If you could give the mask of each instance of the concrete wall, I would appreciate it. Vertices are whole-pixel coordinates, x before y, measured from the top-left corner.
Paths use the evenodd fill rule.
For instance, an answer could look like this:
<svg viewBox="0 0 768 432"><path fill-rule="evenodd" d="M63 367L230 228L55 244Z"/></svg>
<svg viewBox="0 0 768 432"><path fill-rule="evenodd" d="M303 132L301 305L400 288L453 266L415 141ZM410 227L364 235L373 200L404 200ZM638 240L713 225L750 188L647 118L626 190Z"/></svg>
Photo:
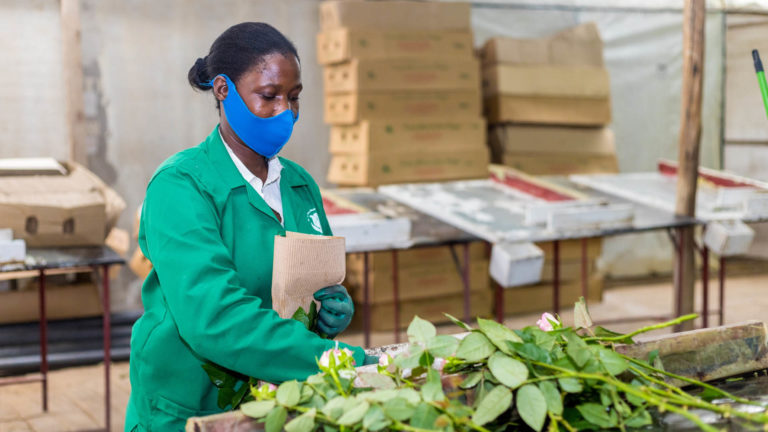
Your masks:
<svg viewBox="0 0 768 432"><path fill-rule="evenodd" d="M61 45L59 11L59 2L52 0L3 0L0 6L0 84L0 157L52 156L67 160L69 153L64 108L64 89L61 71Z"/></svg>

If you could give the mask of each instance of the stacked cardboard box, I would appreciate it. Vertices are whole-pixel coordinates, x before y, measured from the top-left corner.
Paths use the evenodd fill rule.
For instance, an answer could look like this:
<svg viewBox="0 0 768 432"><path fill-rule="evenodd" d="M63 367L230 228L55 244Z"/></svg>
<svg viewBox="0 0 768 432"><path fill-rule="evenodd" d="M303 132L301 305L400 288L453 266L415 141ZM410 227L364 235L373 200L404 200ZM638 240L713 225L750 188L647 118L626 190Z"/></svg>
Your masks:
<svg viewBox="0 0 768 432"><path fill-rule="evenodd" d="M435 323L447 321L444 312L461 318L463 311L463 282L461 268L463 261L463 248L459 246L454 251L449 247L439 247L421 248L402 251L397 254L398 270L398 298L401 309L400 326L405 328L416 314ZM377 252L369 254L369 301L371 305L372 330L390 330L394 328L393 259L392 252ZM470 303L472 317L489 316L492 309L492 293L489 287L489 262L487 244L480 242L470 244ZM363 254L350 254L347 259L347 278L345 282L356 304L356 310L362 311L363 293ZM359 312L356 316L358 325L363 319Z"/></svg>
<svg viewBox="0 0 768 432"><path fill-rule="evenodd" d="M618 170L613 133L605 127L611 120L610 87L609 76L603 60L603 46L596 25L587 23L543 39L515 39L500 37L490 39L482 48L485 110L490 125L489 142L494 162L501 163L520 169L530 174L560 174L614 172Z"/></svg>
<svg viewBox="0 0 768 432"><path fill-rule="evenodd" d="M332 156L328 177L330 182L346 186L376 186L382 184L486 177L489 158L488 150L483 144L486 140L486 127L481 115L480 79L478 61L474 56L468 4L401 1L376 2L368 1L327 1L320 4L321 32L317 38L318 62L324 66L325 120L331 127L330 151Z"/></svg>

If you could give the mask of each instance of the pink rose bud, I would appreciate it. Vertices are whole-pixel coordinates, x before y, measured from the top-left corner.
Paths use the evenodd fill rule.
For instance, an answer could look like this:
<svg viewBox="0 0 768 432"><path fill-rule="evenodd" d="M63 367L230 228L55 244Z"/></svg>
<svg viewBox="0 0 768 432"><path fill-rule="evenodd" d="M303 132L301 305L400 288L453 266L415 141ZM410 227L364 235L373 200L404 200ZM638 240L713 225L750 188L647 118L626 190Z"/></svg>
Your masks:
<svg viewBox="0 0 768 432"><path fill-rule="evenodd" d="M384 355L379 357L379 363L378 361L379 366L387 367L390 363L390 356L388 355Z"/></svg>
<svg viewBox="0 0 768 432"><path fill-rule="evenodd" d="M540 329L544 331L552 331L553 327L552 322L558 322L556 318L550 313L547 312L542 314L541 318L536 322Z"/></svg>
<svg viewBox="0 0 768 432"><path fill-rule="evenodd" d="M269 383L268 384L268 389L271 393L272 392L277 390L277 386L275 384Z"/></svg>
<svg viewBox="0 0 768 432"><path fill-rule="evenodd" d="M438 358L440 357L436 358L435 359L432 365L433 370L442 371L447 361L443 358Z"/></svg>

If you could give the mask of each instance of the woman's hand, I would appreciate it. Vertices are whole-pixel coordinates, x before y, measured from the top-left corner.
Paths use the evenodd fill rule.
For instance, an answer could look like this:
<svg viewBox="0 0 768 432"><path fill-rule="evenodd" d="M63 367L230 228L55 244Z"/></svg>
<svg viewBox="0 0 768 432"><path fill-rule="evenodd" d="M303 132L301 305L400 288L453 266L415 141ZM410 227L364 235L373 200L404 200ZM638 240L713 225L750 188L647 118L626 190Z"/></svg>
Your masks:
<svg viewBox="0 0 768 432"><path fill-rule="evenodd" d="M344 286L340 285L335 285L318 290L314 295L314 299L321 303L321 307L318 313L317 329L328 336L329 338L333 338L347 328L351 321L354 312L354 308L352 300Z"/></svg>

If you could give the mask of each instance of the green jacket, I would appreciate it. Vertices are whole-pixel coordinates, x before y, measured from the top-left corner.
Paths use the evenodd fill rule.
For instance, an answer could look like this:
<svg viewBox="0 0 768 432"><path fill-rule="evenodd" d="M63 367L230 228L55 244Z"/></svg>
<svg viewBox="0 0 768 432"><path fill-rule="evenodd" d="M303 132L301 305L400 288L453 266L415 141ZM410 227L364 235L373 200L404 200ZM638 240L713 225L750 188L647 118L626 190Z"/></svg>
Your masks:
<svg viewBox="0 0 768 432"><path fill-rule="evenodd" d="M285 227L281 226L269 206L243 178L230 158L216 128L202 144L175 154L161 165L149 183L141 215L139 246L154 267L143 284L142 296L145 312L133 327L131 343L130 376L132 391L127 409L125 430L177 431L183 429L187 418L221 412L217 405L217 391L200 365L209 361L243 374L275 383L293 379L303 379L318 371L315 359L336 344L308 331L297 321L280 318L272 309L271 288L274 237L287 231L331 235L317 185L305 170L291 161L281 158L283 168L280 181ZM353 350L357 364L363 364L364 354L361 348L339 344Z"/></svg>

